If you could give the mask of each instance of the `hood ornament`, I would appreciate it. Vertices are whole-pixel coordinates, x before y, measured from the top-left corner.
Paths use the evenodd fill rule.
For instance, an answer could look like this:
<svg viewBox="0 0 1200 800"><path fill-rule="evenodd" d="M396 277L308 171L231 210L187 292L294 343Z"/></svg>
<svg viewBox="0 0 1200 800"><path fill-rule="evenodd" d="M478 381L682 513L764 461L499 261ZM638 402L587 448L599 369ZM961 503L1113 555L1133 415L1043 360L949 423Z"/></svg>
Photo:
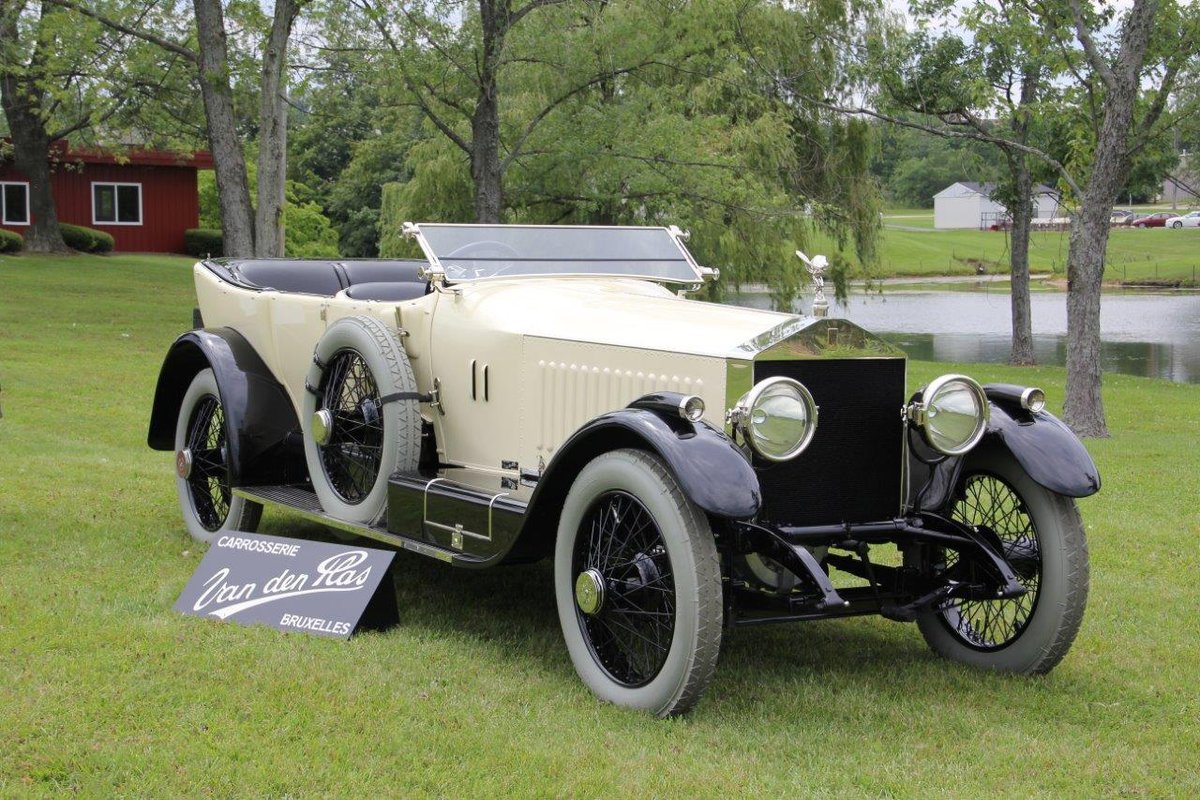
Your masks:
<svg viewBox="0 0 1200 800"><path fill-rule="evenodd" d="M812 312L814 317L826 317L829 305L823 290L824 284L824 273L828 266L828 259L823 255L816 255L811 259L798 249L796 254L806 266L807 270L812 278L814 289L814 295Z"/></svg>

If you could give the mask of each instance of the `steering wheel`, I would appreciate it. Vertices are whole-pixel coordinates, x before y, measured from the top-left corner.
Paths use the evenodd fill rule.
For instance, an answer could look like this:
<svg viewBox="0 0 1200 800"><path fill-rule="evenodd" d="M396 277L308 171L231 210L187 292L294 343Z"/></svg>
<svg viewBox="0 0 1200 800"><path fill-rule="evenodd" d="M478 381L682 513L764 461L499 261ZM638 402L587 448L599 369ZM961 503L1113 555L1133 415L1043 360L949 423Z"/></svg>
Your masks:
<svg viewBox="0 0 1200 800"><path fill-rule="evenodd" d="M492 258L500 257L514 259L519 259L520 255L515 249L506 243L494 240L484 240L464 245L449 253L441 259L449 277L462 278L470 278L491 277L502 274L515 266L513 261L501 262L495 267L478 267L470 268L454 263L444 263L457 257L465 259Z"/></svg>

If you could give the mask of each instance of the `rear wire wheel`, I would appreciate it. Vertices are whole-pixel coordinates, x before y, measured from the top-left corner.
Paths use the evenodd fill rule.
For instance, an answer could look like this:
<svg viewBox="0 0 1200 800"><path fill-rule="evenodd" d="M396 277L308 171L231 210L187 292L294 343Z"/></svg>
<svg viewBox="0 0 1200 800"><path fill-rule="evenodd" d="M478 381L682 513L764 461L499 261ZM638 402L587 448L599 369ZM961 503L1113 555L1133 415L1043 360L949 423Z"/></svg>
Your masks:
<svg viewBox="0 0 1200 800"><path fill-rule="evenodd" d="M175 441L177 490L184 522L189 534L199 542L211 542L218 534L234 530L253 532L257 527L261 516L262 506L233 495L229 480L229 437L215 376L210 368L197 373L184 396L177 421Z"/></svg>
<svg viewBox="0 0 1200 800"><path fill-rule="evenodd" d="M1020 673L1046 673L1059 663L1070 647L1081 625L1088 592L1089 572L1087 545L1082 522L1074 501L1036 484L1008 452L994 448L969 455L948 512L957 522L989 530L1000 540L1002 551L1026 592L1019 597L990 599L956 598L918 617L918 626L932 650L945 657L977 666ZM957 581L973 581L972 568L953 551L931 548L926 567Z"/></svg>

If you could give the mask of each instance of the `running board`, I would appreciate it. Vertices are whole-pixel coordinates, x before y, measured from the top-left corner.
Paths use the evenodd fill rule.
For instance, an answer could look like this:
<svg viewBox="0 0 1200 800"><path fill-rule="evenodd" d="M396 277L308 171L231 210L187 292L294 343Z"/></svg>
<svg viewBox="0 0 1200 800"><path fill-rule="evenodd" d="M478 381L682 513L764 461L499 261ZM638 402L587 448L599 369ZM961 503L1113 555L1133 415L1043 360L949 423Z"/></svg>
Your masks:
<svg viewBox="0 0 1200 800"><path fill-rule="evenodd" d="M324 511L316 495L302 486L270 486L238 487L232 490L235 495L264 506L283 508L310 521L355 535L372 539L393 547L409 551L447 563L456 564L473 563L480 560L463 553L457 553L450 550L393 533L383 528L337 519Z"/></svg>

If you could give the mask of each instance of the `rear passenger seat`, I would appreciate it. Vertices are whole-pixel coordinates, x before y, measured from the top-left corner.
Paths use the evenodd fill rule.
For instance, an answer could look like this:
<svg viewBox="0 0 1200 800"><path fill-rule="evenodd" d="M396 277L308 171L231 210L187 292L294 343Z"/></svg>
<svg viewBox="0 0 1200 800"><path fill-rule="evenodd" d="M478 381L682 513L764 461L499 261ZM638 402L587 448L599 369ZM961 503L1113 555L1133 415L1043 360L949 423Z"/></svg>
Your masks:
<svg viewBox="0 0 1200 800"><path fill-rule="evenodd" d="M359 300L397 301L418 298L429 291L429 284L418 275L425 262L420 260L329 261L271 259L257 260L206 262L207 266L228 280L259 289L324 296L333 296L344 290L349 298Z"/></svg>

